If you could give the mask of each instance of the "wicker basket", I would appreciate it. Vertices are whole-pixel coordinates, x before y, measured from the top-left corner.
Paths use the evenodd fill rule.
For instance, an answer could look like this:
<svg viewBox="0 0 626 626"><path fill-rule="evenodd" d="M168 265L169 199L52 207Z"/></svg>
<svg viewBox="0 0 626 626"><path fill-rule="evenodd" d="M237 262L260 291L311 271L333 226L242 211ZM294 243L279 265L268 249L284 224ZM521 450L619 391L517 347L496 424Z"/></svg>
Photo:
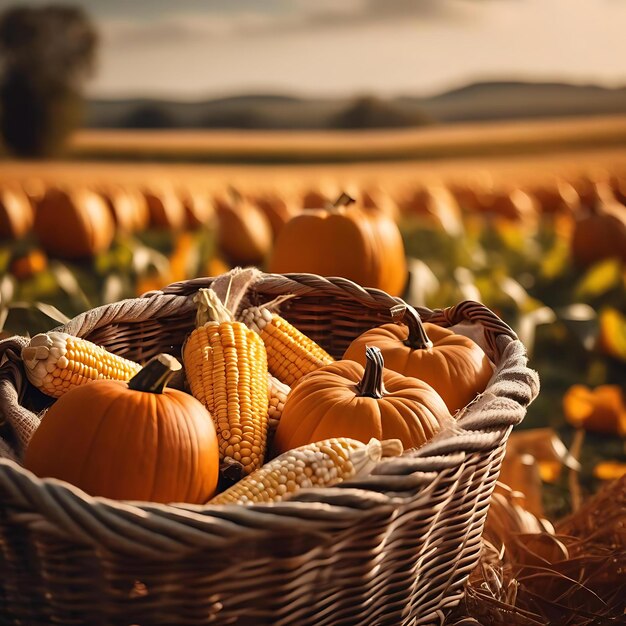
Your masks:
<svg viewBox="0 0 626 626"><path fill-rule="evenodd" d="M271 505L209 507L120 502L91 497L62 481L38 479L8 458L0 459L0 625L166 625L235 624L241 626L282 625L407 625L443 623L445 610L457 604L480 552L482 528L509 432L524 417L526 407L538 393L538 376L526 367L525 350L509 328L481 304L465 303L442 311L418 310L424 319L445 326L468 320L482 324L486 350L498 367L486 391L459 415L457 431L444 433L418 451L382 462L370 477L331 488L306 490L287 502ZM283 276L262 274L248 292L249 302L264 302L284 293L296 295L282 306L283 315L337 357L361 331L389 320L389 309L402 301L377 290L364 290L348 280L296 274ZM163 350L177 356L194 319L193 293L214 280L206 278L176 284L140 298L103 306L78 316L61 329L140 362ZM19 354L24 338L13 338L0 343L0 406L4 423L0 429L0 455L18 457L30 427L38 419L32 411L40 409L42 398L25 380Z"/></svg>

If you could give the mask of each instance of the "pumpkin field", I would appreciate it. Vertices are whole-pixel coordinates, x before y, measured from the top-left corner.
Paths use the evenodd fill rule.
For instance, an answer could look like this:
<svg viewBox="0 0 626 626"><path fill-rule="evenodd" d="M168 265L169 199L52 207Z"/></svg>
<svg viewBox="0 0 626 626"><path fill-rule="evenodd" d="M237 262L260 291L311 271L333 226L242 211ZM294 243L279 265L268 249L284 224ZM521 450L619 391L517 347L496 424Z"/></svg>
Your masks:
<svg viewBox="0 0 626 626"><path fill-rule="evenodd" d="M511 327L528 349L531 367L538 371L542 386L521 427L511 436L501 478L513 492L497 494L488 541L512 543L496 521L516 510L553 521L581 509L581 503L626 471L626 394L626 157L621 149L588 147L582 151L511 156L339 164L281 165L226 165L98 161L4 162L0 167L0 320L4 337L42 333L93 307L155 292L169 284L205 276L219 276L234 267L255 266L270 273L308 272L324 276L345 276L364 286L380 288L414 306L438 309L469 300L483 303ZM283 410L289 389L305 371L286 369L270 381L269 423L276 451L292 451L289 462L307 467L322 463L321 450L295 434L300 416ZM338 472L329 459L340 459L345 477L361 472L361 455L379 459L401 453L390 443L364 451L328 433L324 473L318 466L312 484L304 477L294 479L299 486L324 485ZM475 388L457 385L429 399L420 387L410 391L426 409L423 416L458 411L474 397ZM342 370L345 380L364 385L369 397L380 397L383 381L376 376L377 353L368 348L355 341L345 355L366 366L366 376ZM50 332L47 345L35 337L30 347L33 378L45 393L56 397L74 383L46 388L35 367L40 353L79 350ZM24 461L36 474L45 475L54 452L44 437L50 431L40 427ZM151 361L134 388L151 391L176 374L176 363ZM82 488L116 498L171 500L179 496L166 490L118 492L96 479ZM498 594L481 597L478 573L463 606L468 615L490 615ZM280 457L256 470L264 493L282 494ZM259 488L243 480L214 498L214 505L258 498ZM257 432L245 452L238 453L225 477L245 462L245 474L259 467ZM306 393L332 385L321 373L289 395L306 403ZM403 310L413 348L428 345L419 318L412 324ZM188 487L206 496L214 491L218 475L214 473ZM334 360L312 342L306 350L318 367ZM135 374L104 352L90 362ZM277 321L261 317L245 323L259 331ZM435 386L446 372L434 370L419 377ZM199 350L190 338L182 353L187 364ZM240 439L235 430L221 445L220 457ZM484 388L492 372L490 366L473 374ZM212 319L220 319L219 304L206 301ZM401 380L384 379L386 388L402 390ZM326 210L329 219L321 225L315 213ZM89 387L82 387L85 397L74 402L90 402ZM610 615L619 601L612 599L605 608ZM359 218L348 224L349 211L358 211ZM265 337L268 358L272 358L271 342ZM215 442L203 439L207 451ZM529 518L518 529L528 531Z"/></svg>
<svg viewBox="0 0 626 626"><path fill-rule="evenodd" d="M626 402L619 388L626 374L626 241L625 237L626 159L621 150L605 148L569 153L478 159L334 165L267 166L83 162L3 163L0 169L2 185L1 318L4 335L38 332L94 306L136 296L180 280L224 273L229 267L255 265L273 271L297 271L289 264L304 243L302 234L287 237L294 245L273 256L274 242L285 223L304 208L315 209L335 200L342 191L398 223L406 255L387 249L396 282L375 284L417 306L448 307L462 300L480 300L501 316L527 345L542 381L542 394L530 408L524 427L553 427L568 445L575 432L570 423L591 420L581 478L584 491L593 491L609 472L619 472L625 460L623 442L609 434L624 432ZM550 476L548 506L562 513L570 506L564 471ZM318 263L308 271L332 276L334 252L314 236L308 242ZM352 258L352 278L367 286L369 277L362 258ZM344 245L347 256L359 249L357 242ZM591 396L581 385L595 388L606 396ZM564 407L575 417L565 420ZM547 458L541 468L553 467Z"/></svg>

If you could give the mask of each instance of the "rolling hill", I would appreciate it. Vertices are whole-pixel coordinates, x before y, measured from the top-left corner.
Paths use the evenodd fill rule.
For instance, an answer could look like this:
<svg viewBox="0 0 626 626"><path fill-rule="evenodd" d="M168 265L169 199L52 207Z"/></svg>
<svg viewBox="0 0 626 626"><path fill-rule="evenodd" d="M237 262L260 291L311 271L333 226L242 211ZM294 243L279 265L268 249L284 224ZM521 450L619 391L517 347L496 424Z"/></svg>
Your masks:
<svg viewBox="0 0 626 626"><path fill-rule="evenodd" d="M87 103L86 127L91 128L216 128L307 130L337 128L337 120L344 120L346 111L353 107L356 99L344 98L303 98L277 94L245 94L190 102L157 99L91 100ZM590 116L626 113L626 87L612 89L593 85L574 85L562 83L509 82L475 83L429 97L402 96L388 100L369 99L371 107L378 108L405 119L446 123L576 116ZM385 126L384 118L377 109L372 127L379 125Z"/></svg>

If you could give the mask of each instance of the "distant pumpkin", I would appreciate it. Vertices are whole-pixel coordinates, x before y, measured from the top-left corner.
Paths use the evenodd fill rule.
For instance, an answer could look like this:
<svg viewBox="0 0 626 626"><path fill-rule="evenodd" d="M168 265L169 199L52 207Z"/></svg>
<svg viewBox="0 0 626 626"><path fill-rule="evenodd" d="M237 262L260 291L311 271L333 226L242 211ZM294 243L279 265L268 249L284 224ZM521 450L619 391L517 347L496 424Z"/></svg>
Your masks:
<svg viewBox="0 0 626 626"><path fill-rule="evenodd" d="M563 409L566 420L572 426L590 431L616 435L626 438L626 400L621 388L616 385L602 385L592 389L582 385L574 385L565 394L563 400Z"/></svg>
<svg viewBox="0 0 626 626"><path fill-rule="evenodd" d="M272 233L270 224L267 218L259 208L238 194L234 194L230 197L222 196L215 197L215 204L218 221L218 247L225 258L233 265L259 265L263 264L270 250L272 243Z"/></svg>
<svg viewBox="0 0 626 626"><path fill-rule="evenodd" d="M47 256L40 250L30 250L25 254L17 257L11 262L10 271L17 280L27 280L40 273L45 271L47 267Z"/></svg>
<svg viewBox="0 0 626 626"><path fill-rule="evenodd" d="M596 189L597 197L587 207L575 221L571 242L571 251L573 259L578 266L587 267L602 260L614 257L626 262L626 208L616 200L607 186L601 186Z"/></svg>
<svg viewBox="0 0 626 626"><path fill-rule="evenodd" d="M51 256L66 259L79 259L93 256L108 249L114 237L114 222L103 198L93 191L83 188L62 189L58 188L48 188L36 208L34 230L42 248Z"/></svg>
<svg viewBox="0 0 626 626"><path fill-rule="evenodd" d="M125 187L118 185L107 185L101 187L97 190L106 203L115 224L118 232L123 233L130 233L141 232L147 228L149 221L149 217L148 206L145 197L137 190L129 187Z"/></svg>
<svg viewBox="0 0 626 626"><path fill-rule="evenodd" d="M274 191L275 192L265 192L260 194L256 194L252 197L252 201L263 213L268 220L272 231L272 238L275 239L286 223L300 211L290 200L290 198L286 198L282 195Z"/></svg>
<svg viewBox="0 0 626 626"><path fill-rule="evenodd" d="M0 239L9 239L16 240L22 238L31 230L34 220L34 215L31 203L25 192L18 185L5 185L0 188Z"/></svg>
<svg viewBox="0 0 626 626"><path fill-rule="evenodd" d="M213 225L215 218L215 210L208 191L189 187L181 187L178 192L181 201L184 208L187 227L192 229L203 228Z"/></svg>
<svg viewBox="0 0 626 626"><path fill-rule="evenodd" d="M302 272L328 276L337 276L349 279L362 286L381 289L394 296L400 295L405 287L407 276L407 266L402 238L395 222L382 211L349 206L355 201L343 193L334 204L321 208L305 211L291 219L284 227L277 238L269 264L269 272L278 273Z"/></svg>
<svg viewBox="0 0 626 626"><path fill-rule="evenodd" d="M160 230L175 231L183 229L186 223L186 216L184 204L174 189L166 185L152 184L150 187L146 188L142 192L148 207L150 226L155 229Z"/></svg>

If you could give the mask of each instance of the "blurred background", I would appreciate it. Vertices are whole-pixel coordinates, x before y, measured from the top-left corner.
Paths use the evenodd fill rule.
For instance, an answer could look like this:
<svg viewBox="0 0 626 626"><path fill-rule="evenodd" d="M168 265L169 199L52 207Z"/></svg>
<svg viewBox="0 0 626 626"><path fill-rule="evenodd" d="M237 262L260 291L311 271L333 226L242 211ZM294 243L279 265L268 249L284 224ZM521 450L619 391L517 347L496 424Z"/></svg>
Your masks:
<svg viewBox="0 0 626 626"><path fill-rule="evenodd" d="M626 341L626 3L613 0L317 0L229 0L87 0L52 5L38 0L0 1L0 325L4 336L41 332L91 307L144 293L178 280L223 273L233 266L253 264L275 271L317 271L292 252L279 264L273 250L285 245L284 226L306 209L324 209L346 191L366 218L399 227L406 263L392 268L404 286L397 292L413 305L444 308L466 299L481 300L512 326L526 344L543 387L523 426L528 432L515 447L511 482L518 480L538 513L556 517L570 511L578 498L624 472ZM318 242L325 273L353 277L331 239ZM359 280L379 288L375 275Z"/></svg>

